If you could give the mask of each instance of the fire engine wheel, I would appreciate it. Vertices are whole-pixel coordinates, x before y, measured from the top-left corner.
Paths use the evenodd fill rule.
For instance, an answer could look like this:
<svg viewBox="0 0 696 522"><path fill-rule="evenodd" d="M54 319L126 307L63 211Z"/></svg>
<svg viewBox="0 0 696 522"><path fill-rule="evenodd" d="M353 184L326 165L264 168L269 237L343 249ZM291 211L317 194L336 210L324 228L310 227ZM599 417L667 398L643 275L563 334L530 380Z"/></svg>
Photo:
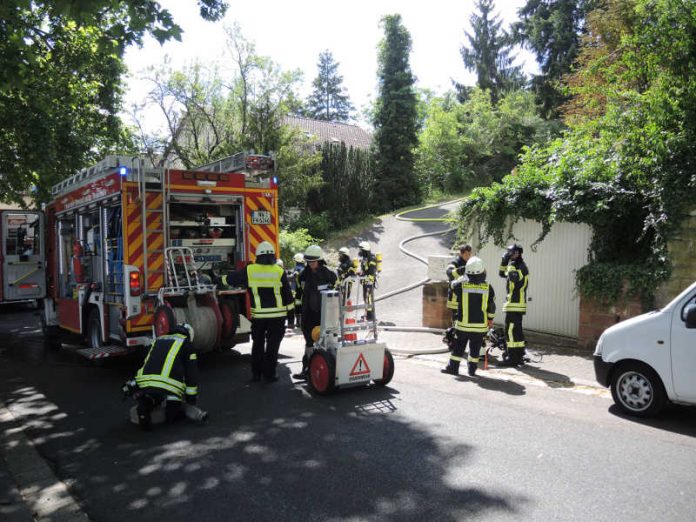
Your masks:
<svg viewBox="0 0 696 522"><path fill-rule="evenodd" d="M223 344L222 348L232 348L235 344L235 336L239 323L239 313L237 303L232 300L227 301L221 301L219 304L220 311L222 316L222 323L221 340Z"/></svg>
<svg viewBox="0 0 696 522"><path fill-rule="evenodd" d="M103 345L102 341L101 322L99 310L97 308L93 308L88 315L86 330L87 345L91 348L99 348Z"/></svg>
<svg viewBox="0 0 696 522"><path fill-rule="evenodd" d="M319 395L326 395L335 389L335 376L336 366L334 356L324 350L317 350L312 355L309 362L309 383L312 389Z"/></svg>
<svg viewBox="0 0 696 522"><path fill-rule="evenodd" d="M169 334L176 325L177 324L175 315L172 309L166 305L161 305L156 308L154 315L154 324L155 334L157 337Z"/></svg>
<svg viewBox="0 0 696 522"><path fill-rule="evenodd" d="M381 386L385 386L392 380L394 373L394 361L393 357L391 353L388 349L385 349L384 356L384 360L383 375L382 379L378 379L374 381L376 385Z"/></svg>

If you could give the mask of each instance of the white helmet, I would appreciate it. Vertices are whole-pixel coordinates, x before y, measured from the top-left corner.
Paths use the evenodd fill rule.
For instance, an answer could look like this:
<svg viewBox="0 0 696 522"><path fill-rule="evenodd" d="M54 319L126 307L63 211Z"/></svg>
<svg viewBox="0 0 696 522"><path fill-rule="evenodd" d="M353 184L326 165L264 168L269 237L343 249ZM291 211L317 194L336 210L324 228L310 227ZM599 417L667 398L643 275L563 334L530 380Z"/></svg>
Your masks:
<svg viewBox="0 0 696 522"><path fill-rule="evenodd" d="M304 254L302 253L296 253L293 258L296 263L304 263Z"/></svg>
<svg viewBox="0 0 696 522"><path fill-rule="evenodd" d="M369 242L365 241L363 241L359 243L359 247L361 250L368 251L368 253L371 249Z"/></svg>
<svg viewBox="0 0 696 522"><path fill-rule="evenodd" d="M482 259L476 256L472 256L467 262L465 268L465 273L469 275L476 275L485 273L485 268L484 263Z"/></svg>
<svg viewBox="0 0 696 522"><path fill-rule="evenodd" d="M275 250L272 244L266 241L261 241L263 242L259 243L256 249L256 257L261 256L259 255L270 254L275 255Z"/></svg>
<svg viewBox="0 0 696 522"><path fill-rule="evenodd" d="M316 245L309 245L305 251L304 256L305 261L318 261L323 260L324 256L323 251L320 246Z"/></svg>
<svg viewBox="0 0 696 522"><path fill-rule="evenodd" d="M280 267L284 267L284 263L282 259L280 258L279 257L276 261L276 264L280 266Z"/></svg>
<svg viewBox="0 0 696 522"><path fill-rule="evenodd" d="M193 343L194 337L194 330L192 326L190 324L186 323L181 323L178 328L181 332L183 335L183 333L182 329L186 331L188 334L189 342Z"/></svg>
<svg viewBox="0 0 696 522"><path fill-rule="evenodd" d="M338 250L339 254L343 254L348 256L349 254L349 250L346 246L342 247Z"/></svg>

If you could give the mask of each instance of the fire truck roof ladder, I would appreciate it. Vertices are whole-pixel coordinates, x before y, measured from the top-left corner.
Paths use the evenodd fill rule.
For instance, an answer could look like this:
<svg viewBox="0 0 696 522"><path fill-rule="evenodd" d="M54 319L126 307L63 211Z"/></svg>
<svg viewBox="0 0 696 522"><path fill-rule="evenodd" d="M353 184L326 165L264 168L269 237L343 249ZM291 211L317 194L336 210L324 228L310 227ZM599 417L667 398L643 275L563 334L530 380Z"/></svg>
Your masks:
<svg viewBox="0 0 696 522"><path fill-rule="evenodd" d="M143 167L139 164L138 171L139 190L142 208L141 216L142 224L144 293L154 292L153 286L163 287L165 279L165 261L164 256L167 239L168 215L167 195L169 173L169 169L165 168L159 177L160 186L156 189L147 187L148 176L146 176Z"/></svg>
<svg viewBox="0 0 696 522"><path fill-rule="evenodd" d="M241 152L195 168L196 171L227 173L242 170L246 167L246 153Z"/></svg>
<svg viewBox="0 0 696 522"><path fill-rule="evenodd" d="M140 167L141 160L137 157L114 155L109 155L102 160L95 164L79 171L75 174L58 183L51 188L51 192L54 197L58 195L74 188L95 177L118 168L121 166L125 166L132 170Z"/></svg>

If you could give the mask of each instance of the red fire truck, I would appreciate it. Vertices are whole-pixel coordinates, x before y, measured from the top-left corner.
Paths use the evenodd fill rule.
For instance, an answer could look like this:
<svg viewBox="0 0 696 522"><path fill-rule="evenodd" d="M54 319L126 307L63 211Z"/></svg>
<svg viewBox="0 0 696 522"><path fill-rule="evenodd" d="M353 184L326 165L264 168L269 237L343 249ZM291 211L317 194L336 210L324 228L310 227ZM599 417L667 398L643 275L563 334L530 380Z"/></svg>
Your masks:
<svg viewBox="0 0 696 522"><path fill-rule="evenodd" d="M278 247L278 190L271 157L241 153L193 170L157 168L138 157L111 156L52 187L52 200L45 208L46 295L43 301L42 318L48 338L67 330L82 335L88 346L79 353L91 359L124 354L150 343L153 337L167 332L174 323L185 321L195 326L195 346L202 352L228 347L248 338L250 327L246 294L243 289L218 289L212 282L211 273L242 267L251 259L258 243L265 240ZM30 298L43 297L40 276L42 249L34 254L16 254L11 260L35 271L37 288ZM44 217L34 212L23 240L38 246ZM15 290L19 291L18 283L33 284L34 278L11 275ZM17 250L19 232L14 232L15 242L7 244ZM4 218L20 227L19 221L11 214Z"/></svg>

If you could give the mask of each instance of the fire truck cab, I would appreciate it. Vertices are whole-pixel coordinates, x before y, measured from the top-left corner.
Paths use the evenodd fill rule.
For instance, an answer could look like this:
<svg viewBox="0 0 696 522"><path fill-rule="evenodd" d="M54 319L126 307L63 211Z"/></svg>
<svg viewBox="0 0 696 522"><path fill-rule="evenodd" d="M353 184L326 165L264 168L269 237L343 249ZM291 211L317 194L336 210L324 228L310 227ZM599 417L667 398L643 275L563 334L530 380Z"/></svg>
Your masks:
<svg viewBox="0 0 696 522"><path fill-rule="evenodd" d="M248 338L250 327L245 289L218 289L212 282L211 274L243 267L251 260L257 244L265 239L278 247L278 215L277 182L273 175L273 159L268 156L241 153L193 170L184 170L156 167L139 157L111 156L52 187L53 200L45 207L47 235L47 293L42 309L48 336L55 327L85 336L88 347L79 352L90 359L124 354L150 343L154 336L168 333L176 323L185 321L195 326L195 347L201 352L230 347Z"/></svg>

